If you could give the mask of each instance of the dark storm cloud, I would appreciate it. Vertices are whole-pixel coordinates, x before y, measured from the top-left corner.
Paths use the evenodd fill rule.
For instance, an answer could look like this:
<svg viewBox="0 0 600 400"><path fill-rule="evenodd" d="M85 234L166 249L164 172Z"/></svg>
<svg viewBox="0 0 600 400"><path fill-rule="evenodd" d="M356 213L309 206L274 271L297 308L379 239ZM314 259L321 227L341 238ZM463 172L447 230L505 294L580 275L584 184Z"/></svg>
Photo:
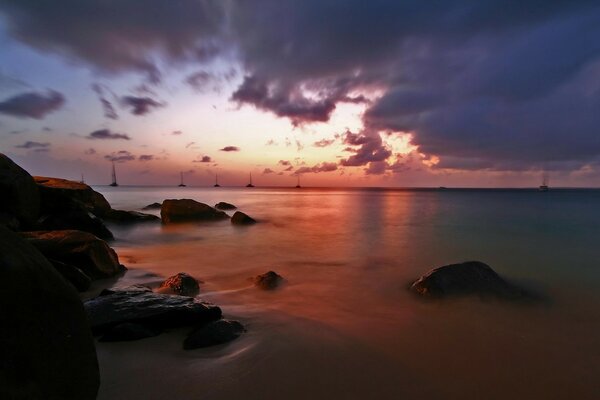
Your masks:
<svg viewBox="0 0 600 400"><path fill-rule="evenodd" d="M111 102L105 97L103 88L98 84L94 83L92 86L92 90L96 93L101 104L104 112L104 117L115 120L118 119L118 115L115 110Z"/></svg>
<svg viewBox="0 0 600 400"><path fill-rule="evenodd" d="M120 100L122 105L125 107L129 107L132 114L134 115L141 116L150 113L154 109L166 106L165 104L148 97L124 96Z"/></svg>
<svg viewBox="0 0 600 400"><path fill-rule="evenodd" d="M32 141L28 141L24 143L25 144L15 146L16 148L31 149L47 148L51 146L51 144L46 142L43 143L39 142Z"/></svg>
<svg viewBox="0 0 600 400"><path fill-rule="evenodd" d="M236 152L240 151L240 148L236 146L227 146L225 147L220 149L220 151L229 152Z"/></svg>
<svg viewBox="0 0 600 400"><path fill-rule="evenodd" d="M107 160L115 162L123 162L132 161L136 159L136 158L133 154L128 151L124 150L119 151L110 154L103 157Z"/></svg>
<svg viewBox="0 0 600 400"><path fill-rule="evenodd" d="M119 139L126 140L130 140L131 138L126 134L117 133L112 131L108 129L100 129L102 130L97 130L90 133L86 138L94 140L95 139L105 140L108 139L118 140Z"/></svg>
<svg viewBox="0 0 600 400"><path fill-rule="evenodd" d="M362 166L374 162L381 162L387 160L392 154L391 150L384 144L380 135L375 132L354 133L347 131L342 137L343 143L352 146L360 146L354 150L354 154L346 159L342 159L339 163L343 166Z"/></svg>
<svg viewBox="0 0 600 400"><path fill-rule="evenodd" d="M65 97L60 93L49 89L46 93L34 92L23 93L9 98L0 103L0 113L21 118L25 118L42 119L48 114L60 109L65 104Z"/></svg>

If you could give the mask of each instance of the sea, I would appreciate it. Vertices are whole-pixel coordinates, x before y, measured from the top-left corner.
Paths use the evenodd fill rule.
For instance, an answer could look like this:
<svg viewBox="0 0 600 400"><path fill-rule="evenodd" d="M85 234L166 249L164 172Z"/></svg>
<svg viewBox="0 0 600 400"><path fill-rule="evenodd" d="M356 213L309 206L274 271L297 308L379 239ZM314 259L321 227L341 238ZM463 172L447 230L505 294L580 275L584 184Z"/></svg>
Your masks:
<svg viewBox="0 0 600 400"><path fill-rule="evenodd" d="M187 330L175 330L137 342L97 343L102 380L99 399L533 399L600 399L600 190L553 189L549 191L496 189L225 188L96 186L114 208L139 211L143 206L166 199L189 198L211 205L224 200L260 222L251 226L234 226L228 221L167 225L148 223L127 226L109 225L116 238L111 244L129 271L120 279L98 282L94 289L135 284L158 285L166 276L185 271L202 282L199 298L220 306L226 318L240 321L248 330L238 339L225 345L189 351L181 349ZM504 278L540 296L538 301L521 303L471 297L426 302L408 292L409 284L434 267L470 260L484 261ZM251 277L272 270L284 277L285 283L275 291L261 291L252 284Z"/></svg>

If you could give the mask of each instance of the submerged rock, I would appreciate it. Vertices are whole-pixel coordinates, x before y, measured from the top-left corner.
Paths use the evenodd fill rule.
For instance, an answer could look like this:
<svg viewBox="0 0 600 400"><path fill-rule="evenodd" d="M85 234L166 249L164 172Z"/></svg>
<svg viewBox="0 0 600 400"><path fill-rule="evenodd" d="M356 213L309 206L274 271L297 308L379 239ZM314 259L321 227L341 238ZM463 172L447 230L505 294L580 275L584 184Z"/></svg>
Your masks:
<svg viewBox="0 0 600 400"><path fill-rule="evenodd" d="M36 176L34 178L39 188L43 209L48 211L63 210L67 207L74 203L82 206L88 211L101 218L112 208L103 195L95 191L89 186L83 183L64 179Z"/></svg>
<svg viewBox="0 0 600 400"><path fill-rule="evenodd" d="M274 271L269 271L253 278L254 285L264 290L271 290L275 289L283 282L283 278Z"/></svg>
<svg viewBox="0 0 600 400"><path fill-rule="evenodd" d="M231 223L235 225L248 225L255 224L257 221L250 217L244 213L239 211L236 211L232 217L231 219Z"/></svg>
<svg viewBox="0 0 600 400"><path fill-rule="evenodd" d="M226 202L220 202L215 205L216 210L217 209L224 210L232 210L238 208L234 205Z"/></svg>
<svg viewBox="0 0 600 400"><path fill-rule="evenodd" d="M104 219L107 220L118 223L125 224L143 222L156 222L160 220L160 218L154 215L139 212L135 211L131 211L119 210L112 209L104 214Z"/></svg>
<svg viewBox="0 0 600 400"><path fill-rule="evenodd" d="M211 221L224 219L228 218L227 214L221 211L219 211L205 204L189 199L168 199L163 202L161 209L161 216L162 222L166 224L170 223L194 221Z"/></svg>
<svg viewBox="0 0 600 400"><path fill-rule="evenodd" d="M105 342L130 341L138 340L159 335L160 331L152 329L140 324L128 322L126 322L114 326L106 331L98 341Z"/></svg>
<svg viewBox="0 0 600 400"><path fill-rule="evenodd" d="M82 304L76 291L63 279L38 250L16 234L0 225L0 399L70 399L91 400L96 398L100 379L94 343Z"/></svg>
<svg viewBox="0 0 600 400"><path fill-rule="evenodd" d="M99 279L114 276L122 271L116 252L104 241L89 233L75 230L63 230L59 231L44 231L22 232L21 235L45 256L50 259L55 260L72 265L80 269L92 279Z"/></svg>
<svg viewBox="0 0 600 400"><path fill-rule="evenodd" d="M179 295L195 297L199 292L199 286L198 281L187 273L181 272L168 278L160 285L159 292L161 289L165 289Z"/></svg>
<svg viewBox="0 0 600 400"><path fill-rule="evenodd" d="M470 261L457 264L448 265L433 269L413 283L410 288L411 291L423 297L436 298L442 298L450 296L473 295L502 297L503 298L516 298L524 296L524 292L508 283L486 264L478 261Z"/></svg>
<svg viewBox="0 0 600 400"><path fill-rule="evenodd" d="M117 290L106 290L99 296L84 303L92 329L96 333L101 333L117 325L127 322L137 323L155 329L159 329L182 326L195 326L220 319L222 315L220 308L193 298L184 296L155 293L149 289L141 288L126 288Z"/></svg>
<svg viewBox="0 0 600 400"><path fill-rule="evenodd" d="M206 347L226 343L239 337L245 330L242 324L237 321L221 319L204 325L193 330L186 338L183 344L183 349L188 350Z"/></svg>
<svg viewBox="0 0 600 400"><path fill-rule="evenodd" d="M152 203L142 208L142 210L160 210L162 206L162 203L154 202L156 203Z"/></svg>
<svg viewBox="0 0 600 400"><path fill-rule="evenodd" d="M26 226L32 226L36 221L39 215L40 209L40 197L38 187L30 174L5 155L0 153L0 212L8 213L13 216L22 224Z"/></svg>

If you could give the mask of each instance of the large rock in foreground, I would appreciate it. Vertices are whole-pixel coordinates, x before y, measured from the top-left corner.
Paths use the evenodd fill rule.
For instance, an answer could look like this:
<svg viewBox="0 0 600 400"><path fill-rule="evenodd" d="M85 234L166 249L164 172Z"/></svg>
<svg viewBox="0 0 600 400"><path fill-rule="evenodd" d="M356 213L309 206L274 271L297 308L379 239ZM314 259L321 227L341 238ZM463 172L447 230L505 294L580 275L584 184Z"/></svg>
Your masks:
<svg viewBox="0 0 600 400"><path fill-rule="evenodd" d="M89 233L75 230L65 230L61 231L44 231L24 232L20 234L43 254L47 259L59 261L63 263L77 267L92 279L99 279L114 276L122 271L116 252L111 248L104 241Z"/></svg>
<svg viewBox="0 0 600 400"><path fill-rule="evenodd" d="M239 337L245 330L242 324L237 321L222 319L201 326L195 329L188 335L184 341L183 346L184 350L188 350L222 344L233 340Z"/></svg>
<svg viewBox="0 0 600 400"><path fill-rule="evenodd" d="M520 289L509 284L490 267L484 263L476 261L470 261L457 264L446 265L432 270L420 278L411 285L410 290L418 295L429 298L441 298L453 296L474 295L479 295L483 297L519 298L525 296L525 293Z"/></svg>
<svg viewBox="0 0 600 400"><path fill-rule="evenodd" d="M190 297L155 293L149 289L136 287L113 290L106 290L99 296L84 303L94 333L100 333L123 323L134 323L154 329L159 329L183 326L194 326L208 323L220 319L222 315L220 308Z"/></svg>
<svg viewBox="0 0 600 400"><path fill-rule="evenodd" d="M14 216L25 226L32 226L36 221L40 211L40 199L37 185L31 175L26 171L15 163L9 158L3 154L0 154L0 212L4 212Z"/></svg>
<svg viewBox="0 0 600 400"><path fill-rule="evenodd" d="M166 224L179 222L202 221L209 221L220 220L229 218L226 213L215 209L206 204L189 199L169 199L163 201L161 208L161 216L162 222Z"/></svg>
<svg viewBox="0 0 600 400"><path fill-rule="evenodd" d="M39 229L48 230L77 230L90 233L102 239L113 239L113 235L103 222L93 214L85 209L82 205L72 203L70 207L60 211L56 210L44 214L39 220Z"/></svg>
<svg viewBox="0 0 600 400"><path fill-rule="evenodd" d="M78 400L95 399L99 386L99 373L94 344L81 301L74 289L65 282L43 256L32 246L16 234L0 226L0 399L59 400L69 399Z"/></svg>
<svg viewBox="0 0 600 400"><path fill-rule="evenodd" d="M95 191L89 186L83 183L64 179L37 176L34 177L39 189L43 208L49 211L59 210L63 210L74 202L80 205L98 217L102 217L111 210L111 206L102 194Z"/></svg>

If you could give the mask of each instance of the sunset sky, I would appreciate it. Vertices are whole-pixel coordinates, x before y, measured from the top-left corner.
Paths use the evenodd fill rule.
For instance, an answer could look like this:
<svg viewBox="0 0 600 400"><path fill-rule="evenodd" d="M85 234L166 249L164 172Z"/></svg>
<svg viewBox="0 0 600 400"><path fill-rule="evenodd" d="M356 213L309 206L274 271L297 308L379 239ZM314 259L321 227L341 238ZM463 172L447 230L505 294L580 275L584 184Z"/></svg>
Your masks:
<svg viewBox="0 0 600 400"><path fill-rule="evenodd" d="M121 184L177 184L182 170L189 185L211 185L217 172L223 185L244 185L251 171L256 185L295 185L297 173L307 186L538 186L545 170L554 186L600 186L600 4L596 1L316 1L88 0L1 0L0 5L0 149L33 174L78 179L83 172L89 184L107 184L110 180L110 163L115 160Z"/></svg>

